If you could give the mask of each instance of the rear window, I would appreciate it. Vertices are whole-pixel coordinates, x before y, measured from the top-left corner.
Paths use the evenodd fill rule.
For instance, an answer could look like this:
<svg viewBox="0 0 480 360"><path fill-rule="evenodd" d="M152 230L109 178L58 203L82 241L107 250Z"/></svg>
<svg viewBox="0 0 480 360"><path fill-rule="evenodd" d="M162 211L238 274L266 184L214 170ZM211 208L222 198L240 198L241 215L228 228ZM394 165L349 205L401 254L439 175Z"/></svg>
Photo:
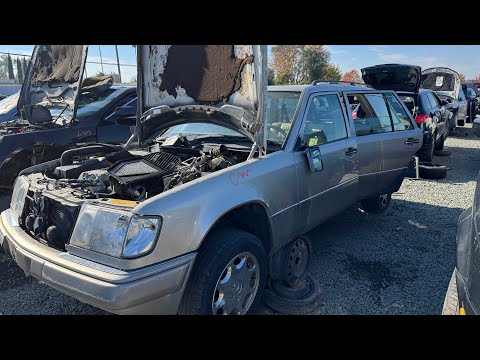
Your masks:
<svg viewBox="0 0 480 360"><path fill-rule="evenodd" d="M435 73L422 74L422 79L421 88L429 89L435 91L453 91L455 87L455 78L453 74L444 73L438 72L433 72Z"/></svg>

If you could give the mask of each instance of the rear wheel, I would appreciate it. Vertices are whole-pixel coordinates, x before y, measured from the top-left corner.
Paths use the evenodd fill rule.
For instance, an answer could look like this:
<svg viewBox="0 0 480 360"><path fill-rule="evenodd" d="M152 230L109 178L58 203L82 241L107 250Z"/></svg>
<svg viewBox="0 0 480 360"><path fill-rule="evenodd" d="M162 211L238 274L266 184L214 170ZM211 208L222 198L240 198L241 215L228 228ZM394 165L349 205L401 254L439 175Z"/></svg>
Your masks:
<svg viewBox="0 0 480 360"><path fill-rule="evenodd" d="M200 249L179 308L179 314L202 315L242 315L254 311L260 300L265 286L267 273L267 260L265 250L260 240L255 236L245 231L234 228L224 228L215 230L209 235Z"/></svg>
<svg viewBox="0 0 480 360"><path fill-rule="evenodd" d="M443 150L444 146L445 138L446 140L446 135L445 135L443 136L442 136L438 139L435 142L435 149L433 150Z"/></svg>
<svg viewBox="0 0 480 360"><path fill-rule="evenodd" d="M430 144L428 148L418 153L419 159L420 161L424 161L429 162L433 161L435 149L435 144L433 141L432 144Z"/></svg>
<svg viewBox="0 0 480 360"><path fill-rule="evenodd" d="M391 194L385 194L380 196L379 196L362 200L361 204L364 210L369 213L376 214L380 214L385 212L388 208L390 204L391 200Z"/></svg>
<svg viewBox="0 0 480 360"><path fill-rule="evenodd" d="M448 125L448 129L449 133L454 131L456 130L457 120L457 114L456 114L452 116L452 117L449 121Z"/></svg>

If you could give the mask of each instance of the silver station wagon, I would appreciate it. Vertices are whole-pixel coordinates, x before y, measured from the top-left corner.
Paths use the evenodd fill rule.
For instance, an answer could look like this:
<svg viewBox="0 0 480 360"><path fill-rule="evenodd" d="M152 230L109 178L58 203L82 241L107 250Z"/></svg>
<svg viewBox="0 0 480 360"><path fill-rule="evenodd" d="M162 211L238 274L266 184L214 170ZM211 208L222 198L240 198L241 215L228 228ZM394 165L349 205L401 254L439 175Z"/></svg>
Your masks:
<svg viewBox="0 0 480 360"><path fill-rule="evenodd" d="M243 314L254 311L270 276L294 285L304 275L305 263L301 250L291 263L275 261L280 253L306 232L359 201L367 212L382 213L389 205L392 193L399 190L411 158L422 145L422 134L405 105L393 91L378 91L363 85L317 81L310 85L266 86L267 46L247 45L196 46L138 45L138 117L132 135L124 147L96 144L64 152L61 158L23 170L16 180L10 207L0 215L0 243L27 275L82 301L117 314ZM27 74L27 79L35 78L34 74Z"/></svg>

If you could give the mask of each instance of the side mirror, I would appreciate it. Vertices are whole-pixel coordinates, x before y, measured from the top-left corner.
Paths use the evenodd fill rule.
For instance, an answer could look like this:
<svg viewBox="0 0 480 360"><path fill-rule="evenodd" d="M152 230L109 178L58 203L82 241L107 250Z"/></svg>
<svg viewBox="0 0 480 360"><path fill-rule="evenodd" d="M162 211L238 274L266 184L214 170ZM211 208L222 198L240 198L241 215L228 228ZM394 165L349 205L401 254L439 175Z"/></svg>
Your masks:
<svg viewBox="0 0 480 360"><path fill-rule="evenodd" d="M323 163L321 154L319 146L311 146L306 149L306 154L310 168L311 172L318 172L323 170Z"/></svg>
<svg viewBox="0 0 480 360"><path fill-rule="evenodd" d="M474 120L473 125L473 131L474 135L478 138L480 138L480 119L478 118Z"/></svg>
<svg viewBox="0 0 480 360"><path fill-rule="evenodd" d="M115 114L119 116L132 116L136 114L136 109L135 107L123 106L115 109Z"/></svg>

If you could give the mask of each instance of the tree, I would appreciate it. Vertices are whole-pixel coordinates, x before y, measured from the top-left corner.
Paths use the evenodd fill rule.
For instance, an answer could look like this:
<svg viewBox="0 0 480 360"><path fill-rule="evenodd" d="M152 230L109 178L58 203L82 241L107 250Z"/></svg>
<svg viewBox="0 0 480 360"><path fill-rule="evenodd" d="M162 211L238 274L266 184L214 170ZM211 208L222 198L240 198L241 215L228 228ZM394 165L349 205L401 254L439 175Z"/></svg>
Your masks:
<svg viewBox="0 0 480 360"><path fill-rule="evenodd" d="M465 82L465 75L463 73L459 73L460 82L463 83Z"/></svg>
<svg viewBox="0 0 480 360"><path fill-rule="evenodd" d="M337 65L333 64L329 64L324 68L323 73L323 77L326 80L340 80L342 76L342 74L339 67Z"/></svg>
<svg viewBox="0 0 480 360"><path fill-rule="evenodd" d="M0 78L7 78L8 76L7 55L0 55Z"/></svg>
<svg viewBox="0 0 480 360"><path fill-rule="evenodd" d="M275 74L275 84L306 84L318 79L326 79L327 77L325 72L328 71L328 76L331 76L332 66L329 62L330 60L330 52L322 45L277 45L272 47L273 60L272 58L271 66Z"/></svg>
<svg viewBox="0 0 480 360"><path fill-rule="evenodd" d="M23 57L22 66L24 77L26 76L27 72L28 65L26 60L25 57Z"/></svg>
<svg viewBox="0 0 480 360"><path fill-rule="evenodd" d="M8 78L14 80L15 78L13 68L13 64L12 59L9 53L7 56L7 62L8 74Z"/></svg>
<svg viewBox="0 0 480 360"><path fill-rule="evenodd" d="M363 83L363 81L358 71L354 69L353 69L349 71L345 73L344 73L341 79L342 81L346 81L359 83Z"/></svg>
<svg viewBox="0 0 480 360"><path fill-rule="evenodd" d="M275 75L274 70L270 67L269 66L267 72L267 76L268 82L267 80L268 85L274 85L275 83Z"/></svg>
<svg viewBox="0 0 480 360"><path fill-rule="evenodd" d="M22 64L19 58L17 56L16 60L17 72L17 76L18 82L19 84L23 84L24 79L24 75L22 67Z"/></svg>

